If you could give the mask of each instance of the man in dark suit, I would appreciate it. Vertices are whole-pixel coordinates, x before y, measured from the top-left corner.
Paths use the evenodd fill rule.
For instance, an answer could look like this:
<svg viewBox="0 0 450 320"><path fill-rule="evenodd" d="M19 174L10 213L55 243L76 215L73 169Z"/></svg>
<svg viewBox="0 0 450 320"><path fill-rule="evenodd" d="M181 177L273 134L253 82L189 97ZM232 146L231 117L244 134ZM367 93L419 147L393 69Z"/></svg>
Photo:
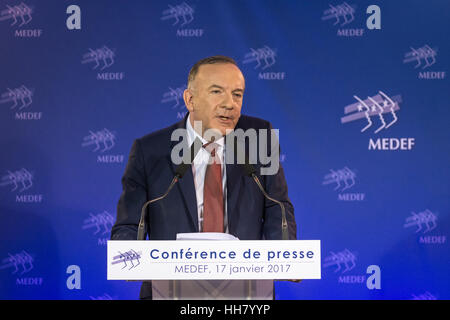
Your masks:
<svg viewBox="0 0 450 320"><path fill-rule="evenodd" d="M231 130L254 130L260 142L259 129L272 130L271 124L262 119L241 115L241 111L245 84L244 77L233 59L222 56L214 56L200 60L194 65L189 74L187 88L184 92L184 101L189 112L183 120L169 127L150 134L134 141L122 181L123 189L118 205L117 218L111 232L111 240L136 240L141 209L145 202L164 194L175 173L177 166L173 160L173 150L179 141L172 141L172 135L177 129L182 131L185 144L191 145L195 139L201 140L203 146L193 160L191 167L164 199L148 206L147 233L150 240L175 240L177 233L200 232L227 232L242 240L281 239L281 211L279 205L265 198L251 177L246 176L241 165L233 161L225 161L228 143L224 143ZM288 197L288 192L283 169L280 165L274 174L266 175L258 174L266 164L257 161L254 166L264 188L271 197L284 203L288 225L289 239L296 239L296 226L293 207ZM151 296L151 285L145 282L141 289L141 298ZM253 149L248 141L245 146L245 150L260 150L259 146ZM271 143L269 138L267 150L271 151ZM211 131L215 134L213 139L208 135Z"/></svg>

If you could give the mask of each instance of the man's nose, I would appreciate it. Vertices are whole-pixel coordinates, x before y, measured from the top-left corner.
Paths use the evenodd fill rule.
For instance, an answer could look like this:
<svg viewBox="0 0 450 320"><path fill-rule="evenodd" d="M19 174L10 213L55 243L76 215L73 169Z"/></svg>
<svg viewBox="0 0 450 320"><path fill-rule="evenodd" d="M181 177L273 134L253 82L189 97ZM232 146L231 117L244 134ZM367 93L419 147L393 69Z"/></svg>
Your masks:
<svg viewBox="0 0 450 320"><path fill-rule="evenodd" d="M233 99L233 94L231 93L226 93L223 101L221 107L224 108L228 110L232 110L236 105L236 103Z"/></svg>

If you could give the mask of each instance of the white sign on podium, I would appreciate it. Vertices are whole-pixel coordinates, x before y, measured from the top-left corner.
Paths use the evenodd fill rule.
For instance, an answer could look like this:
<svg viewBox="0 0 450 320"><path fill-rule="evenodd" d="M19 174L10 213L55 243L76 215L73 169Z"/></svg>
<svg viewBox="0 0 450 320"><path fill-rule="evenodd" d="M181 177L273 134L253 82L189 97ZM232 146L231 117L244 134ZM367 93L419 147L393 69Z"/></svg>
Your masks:
<svg viewBox="0 0 450 320"><path fill-rule="evenodd" d="M320 240L284 240L234 241L224 240L208 241L187 240L183 241L107 241L107 280L202 280L239 279L243 280L258 279L284 280L295 279L321 279Z"/></svg>

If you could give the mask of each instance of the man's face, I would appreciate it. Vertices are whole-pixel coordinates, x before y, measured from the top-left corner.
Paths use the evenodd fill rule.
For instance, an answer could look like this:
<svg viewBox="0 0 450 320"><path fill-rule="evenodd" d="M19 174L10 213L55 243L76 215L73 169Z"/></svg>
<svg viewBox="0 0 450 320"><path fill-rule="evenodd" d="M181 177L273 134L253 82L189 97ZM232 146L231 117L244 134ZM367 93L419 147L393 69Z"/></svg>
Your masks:
<svg viewBox="0 0 450 320"><path fill-rule="evenodd" d="M205 130L212 129L216 129L220 131L222 135L225 135L227 129L234 129L240 117L245 86L245 80L239 68L230 63L218 63L212 64L201 65L195 78L190 87L184 91L184 99L186 106L190 113L191 123L194 127L194 121L202 121L202 137Z"/></svg>

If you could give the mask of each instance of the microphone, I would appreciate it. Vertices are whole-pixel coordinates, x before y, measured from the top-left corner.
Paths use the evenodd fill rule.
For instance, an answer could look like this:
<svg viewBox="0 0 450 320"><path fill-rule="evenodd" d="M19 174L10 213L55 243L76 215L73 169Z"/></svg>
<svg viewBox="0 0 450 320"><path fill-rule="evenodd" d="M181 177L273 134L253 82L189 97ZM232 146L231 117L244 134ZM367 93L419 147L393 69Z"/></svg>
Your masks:
<svg viewBox="0 0 450 320"><path fill-rule="evenodd" d="M282 221L282 226L281 224L282 232L282 240L289 240L288 229L287 221L286 219L285 208L283 203L275 199L274 199L268 195L262 186L259 179L256 174L256 170L253 165L250 164L247 158L243 165L244 171L249 177L252 177L265 197L270 200L276 203L281 207Z"/></svg>
<svg viewBox="0 0 450 320"><path fill-rule="evenodd" d="M145 240L146 235L145 231L146 227L145 218L146 220L146 210L149 205L165 198L176 183L183 177L186 172L191 166L192 162L202 145L201 141L197 137L192 144L190 149L191 157L190 162L187 163L183 161L175 170L175 174L170 184L165 193L161 196L150 200L145 203L142 208L140 220L138 228L138 233L137 240Z"/></svg>

